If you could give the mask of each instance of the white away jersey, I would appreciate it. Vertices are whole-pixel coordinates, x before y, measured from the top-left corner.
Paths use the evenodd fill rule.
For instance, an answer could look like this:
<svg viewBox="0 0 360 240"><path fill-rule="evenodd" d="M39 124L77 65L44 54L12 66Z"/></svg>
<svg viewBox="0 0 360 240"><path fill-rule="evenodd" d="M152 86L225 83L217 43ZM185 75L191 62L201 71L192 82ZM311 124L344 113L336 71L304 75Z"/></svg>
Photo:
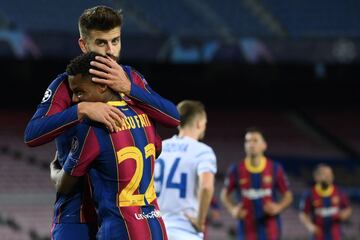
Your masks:
<svg viewBox="0 0 360 240"><path fill-rule="evenodd" d="M162 142L162 153L156 161L155 168L155 186L157 193L159 207L167 229L173 227L194 232L194 229L184 215L185 212L196 217L198 210L197 190L198 180L198 175L205 172L210 172L215 174L217 170L216 161L216 157L212 148L207 145L189 137L179 137L175 135L171 138L167 139Z"/></svg>

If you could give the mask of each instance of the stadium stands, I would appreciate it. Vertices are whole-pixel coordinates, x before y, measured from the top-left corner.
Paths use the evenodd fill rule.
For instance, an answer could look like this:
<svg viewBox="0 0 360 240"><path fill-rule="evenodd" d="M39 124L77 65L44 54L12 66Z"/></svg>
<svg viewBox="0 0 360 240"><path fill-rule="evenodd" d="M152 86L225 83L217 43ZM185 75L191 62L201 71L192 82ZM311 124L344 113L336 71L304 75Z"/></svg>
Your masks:
<svg viewBox="0 0 360 240"><path fill-rule="evenodd" d="M168 1L162 0L151 2L143 0L129 1L109 1L111 0L78 2L69 1L53 2L44 4L22 1L2 1L0 5L1 12L20 28L30 31L44 31L77 32L76 23L79 15L84 9L92 6L104 4L113 7L119 7L136 10L144 19L161 30L163 34L198 37L217 36L219 31L204 17L203 13L185 0ZM323 0L312 2L298 0L292 1L262 0L257 3L263 5L287 30L292 37L341 36L359 36L360 18L358 12L360 5L357 0L342 1L330 0ZM205 5L218 14L218 15L236 36L272 36L271 31L259 21L259 17L247 9L244 2L234 0L223 2L212 0L210 1L200 1L196 4ZM144 33L144 31L131 15L126 21L128 26L125 31ZM66 11L66 19L64 19L64 11ZM32 17L35 12L38 17Z"/></svg>
<svg viewBox="0 0 360 240"><path fill-rule="evenodd" d="M313 37L354 36L359 36L360 20L359 11L360 5L359 1L353 0L344 1L330 0L304 1L302 0L287 1L271 0L261 0L260 2L272 12L276 18L278 18L283 26L285 26L292 37Z"/></svg>
<svg viewBox="0 0 360 240"><path fill-rule="evenodd" d="M323 128L330 133L343 141L354 149L360 149L360 141L359 132L354 127L359 123L360 119L360 111L356 108L346 109L335 109L337 108L319 111L309 109L306 111L308 115L312 116L313 120Z"/></svg>

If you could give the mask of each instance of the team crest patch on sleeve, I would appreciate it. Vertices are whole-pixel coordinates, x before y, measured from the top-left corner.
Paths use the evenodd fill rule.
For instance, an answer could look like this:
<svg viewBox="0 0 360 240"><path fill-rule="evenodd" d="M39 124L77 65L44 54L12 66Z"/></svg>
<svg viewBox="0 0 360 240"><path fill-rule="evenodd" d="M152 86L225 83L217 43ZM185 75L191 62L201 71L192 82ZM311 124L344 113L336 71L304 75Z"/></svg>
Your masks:
<svg viewBox="0 0 360 240"><path fill-rule="evenodd" d="M72 139L71 144L71 152L74 153L78 150L79 146L79 142L77 137L75 135Z"/></svg>
<svg viewBox="0 0 360 240"><path fill-rule="evenodd" d="M339 197L337 196L335 196L331 198L331 201L333 205L338 205L340 201Z"/></svg>
<svg viewBox="0 0 360 240"><path fill-rule="evenodd" d="M52 93L51 89L47 89L44 94L43 99L42 97L42 102L40 103L44 103L50 99L52 95Z"/></svg>
<svg viewBox="0 0 360 240"><path fill-rule="evenodd" d="M272 177L268 175L266 176L264 176L263 179L263 183L267 184L271 184L272 182Z"/></svg>

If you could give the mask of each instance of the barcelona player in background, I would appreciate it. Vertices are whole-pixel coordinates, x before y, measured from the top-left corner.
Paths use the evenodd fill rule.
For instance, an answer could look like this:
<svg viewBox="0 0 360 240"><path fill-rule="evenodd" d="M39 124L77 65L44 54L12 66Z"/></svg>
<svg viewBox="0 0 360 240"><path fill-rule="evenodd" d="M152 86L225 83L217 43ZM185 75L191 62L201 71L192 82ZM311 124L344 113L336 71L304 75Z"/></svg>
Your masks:
<svg viewBox="0 0 360 240"><path fill-rule="evenodd" d="M221 193L221 199L223 204L234 218L238 220L237 235L237 240L277 240L281 239L281 230L279 214L291 204L293 197L289 189L288 182L284 170L280 164L264 156L267 145L264 137L262 133L259 129L254 128L246 130L245 141L245 146L246 158L239 163L232 165L228 171L224 187ZM236 192L236 202L234 203L231 197L232 192ZM282 199L278 200L279 192Z"/></svg>
<svg viewBox="0 0 360 240"><path fill-rule="evenodd" d="M162 213L169 239L174 240L199 240L204 239L205 223L211 201L214 191L214 186L215 176L217 169L215 153L211 147L201 142L205 135L207 118L204 105L200 101L184 100L177 105L180 115L181 121L178 134L170 138L163 141L163 150L156 162L155 168L156 172L155 179L161 213Z"/></svg>
<svg viewBox="0 0 360 240"><path fill-rule="evenodd" d="M314 171L314 176L315 184L311 189L311 190L305 193L300 206L301 212L299 216L301 221L309 232L311 233L311 239L318 240L341 240L342 238L341 223L349 219L351 215L352 210L349 204L349 201L346 195L333 183L334 177L331 167L324 164L319 164Z"/></svg>
<svg viewBox="0 0 360 240"><path fill-rule="evenodd" d="M88 171L91 179L93 198L96 204L101 225L98 234L98 239L162 240L167 238L165 227L158 208L154 183L154 170L155 160L161 149L161 143L157 138L154 122L145 112L135 105L128 104L115 92L105 85L95 83L91 81L92 76L89 72L90 62L94 61L96 54L88 53L75 58L69 65L67 69L69 76L69 85L73 93L73 101L105 102L119 108L126 116L117 132L111 133L104 125L89 121L84 121L65 133L72 143L72 147L67 157L56 184L58 192L68 195Z"/></svg>
<svg viewBox="0 0 360 240"><path fill-rule="evenodd" d="M103 80L106 73L107 83L117 94L122 95L130 105L136 105L147 113L152 120L164 125L174 127L179 124L178 113L174 104L160 96L150 88L143 76L129 66L122 66L117 63L121 48L120 35L121 37L122 16L119 12L104 6L99 6L85 10L79 19L79 29L80 33L79 46L83 52L93 51L104 55L93 61L97 70L93 69L94 80ZM75 105L71 100L72 93L68 83L68 75L66 72L59 75L49 86L40 105L27 127L25 133L25 143L30 146L39 146L55 139L58 152L58 157L51 165L53 181L56 181L57 173L63 164L72 144L62 134L68 129L88 118L105 124L110 131L115 131L117 122L121 122L124 116L118 108L101 102L82 102ZM91 205L88 178L84 177L84 186L78 185L77 190L68 195L58 194L55 205L52 235L52 239L95 239L95 234L88 235L97 231L91 228L98 223L89 209L94 209Z"/></svg>

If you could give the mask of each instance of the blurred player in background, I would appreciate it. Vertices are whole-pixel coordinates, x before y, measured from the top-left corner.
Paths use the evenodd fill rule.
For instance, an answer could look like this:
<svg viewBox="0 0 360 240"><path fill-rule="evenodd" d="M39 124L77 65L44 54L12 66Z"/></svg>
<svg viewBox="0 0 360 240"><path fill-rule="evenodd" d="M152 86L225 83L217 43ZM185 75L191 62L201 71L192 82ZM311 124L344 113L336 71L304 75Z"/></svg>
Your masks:
<svg viewBox="0 0 360 240"><path fill-rule="evenodd" d="M80 47L83 52L94 51L107 57L100 57L100 62L93 61L96 66L97 70L93 69L92 73L102 79L96 79L101 82L106 75L106 83L130 105L136 105L145 111L155 121L167 126L175 127L179 124L178 113L175 105L154 92L140 74L128 66L121 66L114 60L118 60L121 48L120 38L122 22L122 15L110 8L102 6L98 6L90 9L86 9L80 17L79 22L80 37L79 42ZM25 143L30 146L37 146L47 143L57 137L56 142L58 153L58 161L54 161L51 166L53 180L57 181L56 176L71 148L71 144L66 137L58 136L70 128L87 118L100 122L106 125L110 131L115 131L118 123L123 122L124 114L117 108L101 102L81 102L75 105L71 100L72 93L69 86L67 73L62 73L51 83L46 91L42 101L27 127L25 133ZM95 221L89 210L84 211L84 206L92 205L87 201L91 198L88 194L89 186L84 177L84 186L66 196L58 194L55 205L52 238L57 239L89 239L89 232L97 232L88 229L87 222L91 227ZM91 234L90 239L96 237Z"/></svg>
<svg viewBox="0 0 360 240"><path fill-rule="evenodd" d="M314 171L314 176L315 184L310 191L305 194L300 205L301 212L299 216L301 221L311 234L311 239L318 240L341 240L342 238L341 223L349 219L352 211L347 196L333 183L334 177L331 167L324 164L319 164Z"/></svg>
<svg viewBox="0 0 360 240"><path fill-rule="evenodd" d="M170 240L188 240L203 239L204 235L205 223L209 207L214 191L214 180L217 169L216 162L216 157L212 148L203 143L198 142L204 138L206 128L207 118L204 105L198 101L184 100L177 105L180 115L181 121L178 134L169 139L164 140L162 146L163 146L162 153L156 161L155 170L155 182L159 201L159 205L165 224L168 234Z"/></svg>
<svg viewBox="0 0 360 240"><path fill-rule="evenodd" d="M221 199L223 204L234 218L238 220L237 236L239 240L276 240L281 239L281 230L279 214L291 204L293 197L288 186L288 182L283 169L279 163L275 162L264 156L267 145L263 133L258 129L255 128L246 130L245 141L245 148L246 156L245 160L231 166L227 174L224 187L221 193ZM233 202L231 195L235 190L236 194L236 203ZM278 192L282 194L282 198L278 200Z"/></svg>
<svg viewBox="0 0 360 240"><path fill-rule="evenodd" d="M106 102L120 109L126 116L121 126L116 133L111 133L101 124L90 121L84 121L65 133L66 137L72 142L72 148L67 156L56 185L58 192L65 194L69 194L88 171L91 179L93 198L96 204L101 225L97 237L98 239L145 240L143 239L162 240L167 239L165 227L158 208L154 183L154 170L155 160L161 149L161 141L158 141L154 124L145 112L135 105L129 105L115 92L105 85L91 82L92 76L89 72L90 62L94 60L96 55L92 52L75 58L69 65L67 69L70 87L73 92L73 99L75 103L83 101L96 102Z"/></svg>

